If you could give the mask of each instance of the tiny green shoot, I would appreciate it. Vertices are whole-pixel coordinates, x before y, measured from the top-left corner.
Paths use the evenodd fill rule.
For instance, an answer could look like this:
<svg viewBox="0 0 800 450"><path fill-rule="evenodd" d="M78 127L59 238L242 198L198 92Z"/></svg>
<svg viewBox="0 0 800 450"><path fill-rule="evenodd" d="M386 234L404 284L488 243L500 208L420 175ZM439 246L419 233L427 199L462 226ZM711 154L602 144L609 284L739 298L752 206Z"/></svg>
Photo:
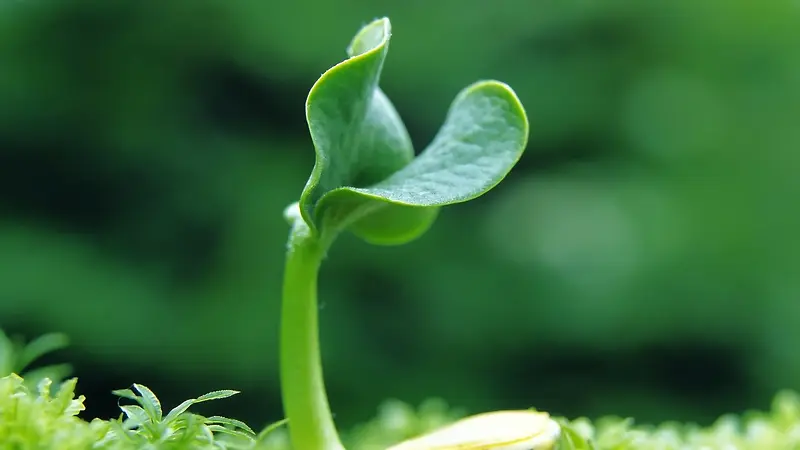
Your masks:
<svg viewBox="0 0 800 450"><path fill-rule="evenodd" d="M463 89L455 98L442 126L431 143L417 157L402 120L379 83L391 36L390 21L384 17L366 25L355 36L347 48L348 58L324 73L311 89L306 102L307 121L316 152L315 165L298 202L286 209L285 216L291 225L284 279L281 333L281 380L283 401L293 448L307 450L343 450L342 445L332 418L324 385L318 337L317 276L322 261L337 235L347 230L371 244L400 245L418 238L431 226L441 207L471 200L487 192L504 178L520 158L527 143L529 129L526 113L511 87L497 81L479 81Z"/></svg>

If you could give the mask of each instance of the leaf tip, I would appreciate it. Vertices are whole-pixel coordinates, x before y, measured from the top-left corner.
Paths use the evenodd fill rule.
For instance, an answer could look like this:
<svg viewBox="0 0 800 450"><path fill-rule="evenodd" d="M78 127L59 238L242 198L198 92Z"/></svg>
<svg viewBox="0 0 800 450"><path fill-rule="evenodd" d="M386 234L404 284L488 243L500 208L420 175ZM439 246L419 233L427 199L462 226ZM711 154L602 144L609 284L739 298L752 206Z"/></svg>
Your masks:
<svg viewBox="0 0 800 450"><path fill-rule="evenodd" d="M347 48L347 53L349 57L355 57L367 53L380 47L387 43L391 34L391 25L390 21L386 16L375 20L361 28L354 37Z"/></svg>
<svg viewBox="0 0 800 450"><path fill-rule="evenodd" d="M511 86L504 82L492 79L487 79L475 82L464 89L460 95L465 96L475 94L480 92L493 94L504 99L512 110L521 120L523 128L524 142L523 148L527 146L527 142L529 134L529 122L526 111L522 103L517 94Z"/></svg>
<svg viewBox="0 0 800 450"><path fill-rule="evenodd" d="M508 98L513 105L524 115L526 115L523 105L517 94L511 86L504 82L490 79L488 80L481 80L472 84L465 89L465 93L472 93L479 90L490 91Z"/></svg>

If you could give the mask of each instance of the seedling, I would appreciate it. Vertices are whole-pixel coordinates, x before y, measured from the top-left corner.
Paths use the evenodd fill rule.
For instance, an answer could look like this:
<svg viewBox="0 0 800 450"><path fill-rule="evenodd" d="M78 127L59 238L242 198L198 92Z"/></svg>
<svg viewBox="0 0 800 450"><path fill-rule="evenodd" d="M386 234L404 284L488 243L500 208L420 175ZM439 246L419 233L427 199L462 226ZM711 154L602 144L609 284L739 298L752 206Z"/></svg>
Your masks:
<svg viewBox="0 0 800 450"><path fill-rule="evenodd" d="M348 48L349 58L326 72L312 88L307 101L307 118L318 159L299 200L285 211L291 226L284 282L281 342L282 392L287 419L268 426L258 434L241 421L219 416L204 417L187 411L196 404L237 395L236 390L215 391L183 402L165 414L155 393L141 384L114 393L135 404L120 404L122 412L118 419L85 421L77 416L84 408L84 396L75 396L76 379L62 381L70 367L56 365L28 371L29 364L45 353L67 345L64 335L50 334L26 344L8 339L0 330L0 449L119 450L163 449L176 450L289 450L285 442L268 440L274 430L288 422L292 450L343 450L328 406L320 360L317 321L317 274L326 252L340 233L349 231L371 243L387 245L404 244L422 235L433 223L440 207L477 198L501 181L520 158L528 138L528 122L519 100L509 87L497 81L481 81L465 88L454 100L444 124L432 143L416 158L404 125L378 84L390 37L390 21L381 18L361 29ZM790 391L777 395L770 412L724 417L708 428L670 423L656 427L634 425L631 419L605 418L594 424L586 419L552 419L547 413L534 411L500 411L472 416L389 448L388 450L650 450L704 449L778 450L800 447L800 396ZM383 421L379 418L362 428L355 450L372 450L423 431L410 424L426 414L397 406L390 415L407 424L398 430L397 420ZM449 423L449 416L438 410L436 417Z"/></svg>
<svg viewBox="0 0 800 450"><path fill-rule="evenodd" d="M338 235L346 230L375 245L400 245L418 238L431 226L441 207L474 199L498 184L519 160L527 143L529 128L525 111L511 87L497 81L481 81L464 88L454 99L444 123L431 144L415 158L413 146L404 125L390 100L378 86L391 35L390 20L383 18L362 27L347 48L349 58L325 72L312 88L306 102L306 117L316 152L316 163L298 202L287 208L285 215L291 226L284 280L280 362L283 400L293 447L304 450L343 450L330 411L323 381L318 336L317 277L322 259ZM513 449L523 441L539 448L542 435L547 446L554 443L553 422L540 413L520 412L471 418L468 426L455 426L439 432L420 445L410 444L397 449ZM498 435L497 425L515 424Z"/></svg>

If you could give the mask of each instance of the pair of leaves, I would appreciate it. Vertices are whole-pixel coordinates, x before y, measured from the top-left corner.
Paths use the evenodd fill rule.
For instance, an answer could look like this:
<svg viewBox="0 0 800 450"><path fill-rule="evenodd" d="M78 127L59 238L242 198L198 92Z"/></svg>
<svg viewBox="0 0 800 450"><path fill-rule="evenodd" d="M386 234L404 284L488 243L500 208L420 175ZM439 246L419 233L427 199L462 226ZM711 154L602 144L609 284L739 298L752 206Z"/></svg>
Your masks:
<svg viewBox="0 0 800 450"><path fill-rule="evenodd" d="M313 86L306 102L306 112L309 129L316 151L315 166L301 196L298 207L302 219L317 236L329 239L346 228L369 242L380 244L400 244L410 241L424 233L434 221L439 207L470 200L488 191L503 179L520 158L528 140L528 121L522 105L511 88L498 81L482 81L471 85L458 94L451 106L444 124L430 145L416 159L410 137L394 106L378 85L388 50L391 33L390 20L383 18L370 23L359 31L348 47L348 59L327 71Z"/></svg>

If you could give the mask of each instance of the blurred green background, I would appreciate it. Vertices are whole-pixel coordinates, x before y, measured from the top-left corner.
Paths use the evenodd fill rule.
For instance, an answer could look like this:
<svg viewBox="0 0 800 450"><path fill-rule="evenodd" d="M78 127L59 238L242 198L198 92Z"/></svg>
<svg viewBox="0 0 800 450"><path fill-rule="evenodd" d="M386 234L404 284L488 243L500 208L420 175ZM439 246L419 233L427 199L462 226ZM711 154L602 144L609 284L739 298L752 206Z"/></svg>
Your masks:
<svg viewBox="0 0 800 450"><path fill-rule="evenodd" d="M800 5L795 1L553 1L539 0L341 1L299 0L291 2L245 0L115 1L0 0L0 328L30 337L55 330L69 334L74 346L54 359L74 361L81 393L89 395L87 416L114 416L118 411L109 390L140 382L152 387L168 406L212 389L235 388L245 392L214 410L259 426L281 417L277 363L277 331L283 256L288 229L281 211L299 195L314 162L304 116L305 96L319 74L344 58L345 45L361 25L384 14L393 20L394 37L381 84L405 120L418 151L433 137L457 91L479 78L495 78L513 85L528 111L533 131L525 157L503 184L479 200L445 210L432 230L420 240L399 248L371 247L349 236L337 243L321 275L321 322L326 379L337 420L346 426L369 419L385 397L416 403L433 395L470 411L533 406L568 416L634 415L644 421L671 419L709 421L722 412L765 406L778 388L800 388L800 257L798 184L800 133Z"/></svg>

